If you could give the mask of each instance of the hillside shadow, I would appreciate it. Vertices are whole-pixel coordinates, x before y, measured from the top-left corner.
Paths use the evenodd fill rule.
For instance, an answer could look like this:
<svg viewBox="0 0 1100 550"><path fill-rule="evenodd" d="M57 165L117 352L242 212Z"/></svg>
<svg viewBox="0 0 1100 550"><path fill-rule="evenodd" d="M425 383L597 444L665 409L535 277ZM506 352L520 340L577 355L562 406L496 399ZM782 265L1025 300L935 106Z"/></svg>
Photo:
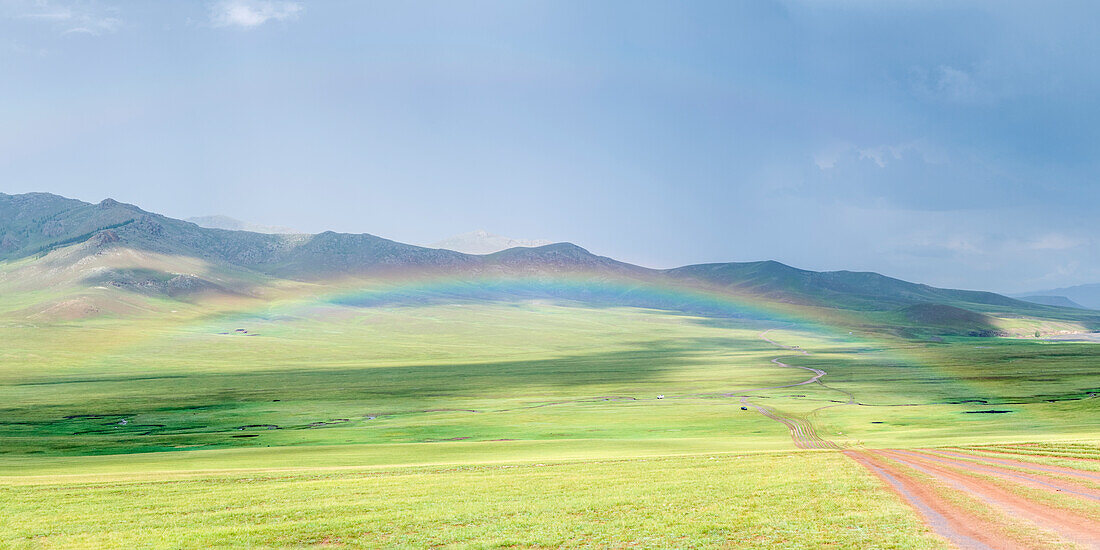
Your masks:
<svg viewBox="0 0 1100 550"><path fill-rule="evenodd" d="M327 301L333 305L358 308L393 307L422 307L426 306L481 303L516 304L535 300L561 306L601 309L625 307L657 310L671 313L721 319L769 320L768 316L750 308L715 302L706 298L648 291L634 287L603 286L597 282L590 286L562 288L551 285L545 286L537 281L521 281L499 285L474 282L452 286L446 290L398 290L341 297Z"/></svg>
<svg viewBox="0 0 1100 550"><path fill-rule="evenodd" d="M662 374L699 363L706 352L759 347L759 341L731 338L695 338L666 342L638 342L635 349L571 355L547 359L466 363L441 363L424 365L310 369L292 368L239 373L186 373L152 376L146 371L131 378L114 375L98 379L85 376L72 380L45 380L26 382L33 385L49 384L52 388L80 384L80 390L58 389L59 395L82 395L80 404L62 402L7 408L2 412L13 421L19 418L97 414L137 414L145 412L215 407L276 400L317 401L350 400L426 400L441 397L480 399L524 394L542 387L551 392L566 389L582 392L585 386L627 385L659 378Z"/></svg>

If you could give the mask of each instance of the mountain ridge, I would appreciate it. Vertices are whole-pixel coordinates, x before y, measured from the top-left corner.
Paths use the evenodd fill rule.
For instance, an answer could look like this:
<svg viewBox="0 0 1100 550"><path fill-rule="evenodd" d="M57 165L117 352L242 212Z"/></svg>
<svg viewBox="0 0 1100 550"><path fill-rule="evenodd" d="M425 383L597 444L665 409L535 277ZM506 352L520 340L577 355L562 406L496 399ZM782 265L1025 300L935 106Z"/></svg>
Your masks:
<svg viewBox="0 0 1100 550"><path fill-rule="evenodd" d="M1009 312L1061 319L1079 319L1080 310L1030 303L989 292L942 289L869 272L838 271L818 272L793 267L773 260L698 264L659 271L600 256L572 243L556 243L535 247L516 247L480 256L411 245L365 233L271 234L211 228L145 211L139 207L109 199L94 204L45 193L0 195L0 276L9 280L56 281L49 284L89 285L176 297L215 292L248 297L268 280L323 281L333 277L422 274L529 276L550 276L565 273L695 287L756 297L774 302L868 312L895 312L916 304L928 303L988 313ZM953 324L967 316L952 313Z"/></svg>

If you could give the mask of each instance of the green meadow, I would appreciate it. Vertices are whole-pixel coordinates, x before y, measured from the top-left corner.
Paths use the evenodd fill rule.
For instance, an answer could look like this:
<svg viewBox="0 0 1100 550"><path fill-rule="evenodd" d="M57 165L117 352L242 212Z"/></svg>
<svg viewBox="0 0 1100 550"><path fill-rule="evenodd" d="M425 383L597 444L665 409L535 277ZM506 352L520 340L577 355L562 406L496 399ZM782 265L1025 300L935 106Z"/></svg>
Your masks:
<svg viewBox="0 0 1100 550"><path fill-rule="evenodd" d="M903 504L881 491L861 467L836 453L772 453L757 455L730 455L435 468L349 469L112 478L82 477L20 480L0 486L6 521L0 528L0 544L16 548L59 547L75 548L172 546L179 548L349 545L375 547L591 547L595 546L793 548L820 546L863 549L871 545L911 548L940 548Z"/></svg>
<svg viewBox="0 0 1100 550"><path fill-rule="evenodd" d="M423 444L459 441L589 441L735 440L746 449L787 449L791 443L782 425L739 407L741 396L822 426L828 439L869 447L988 442L1037 437L1080 437L1098 431L1089 394L1100 391L1092 363L1092 345L964 338L945 343L917 344L741 320L711 320L650 310L520 303L379 308L316 307L301 311L186 319L175 323L118 319L7 327L0 400L4 405L0 435L5 443L0 458L34 455L53 457L228 448L315 445ZM809 372L770 363L777 356L788 364L826 370L825 384L752 391L806 380ZM771 326L770 338L814 352L806 357L776 347L759 336Z"/></svg>
<svg viewBox="0 0 1100 550"><path fill-rule="evenodd" d="M362 308L312 304L213 314L180 309L177 314L43 323L5 321L0 376L0 542L13 547L272 546L328 544L371 546L616 546L867 547L868 541L899 548L939 547L912 513L859 466L837 453L796 450L786 426L742 406L741 398L814 425L820 436L843 446L892 447L1095 440L1100 427L1096 395L1100 390L1092 344L964 337L922 343L852 329L745 319L714 319L647 309L529 301ZM796 366L825 370L822 384L795 385L813 374ZM777 343L810 351L807 356L762 339L763 331Z"/></svg>

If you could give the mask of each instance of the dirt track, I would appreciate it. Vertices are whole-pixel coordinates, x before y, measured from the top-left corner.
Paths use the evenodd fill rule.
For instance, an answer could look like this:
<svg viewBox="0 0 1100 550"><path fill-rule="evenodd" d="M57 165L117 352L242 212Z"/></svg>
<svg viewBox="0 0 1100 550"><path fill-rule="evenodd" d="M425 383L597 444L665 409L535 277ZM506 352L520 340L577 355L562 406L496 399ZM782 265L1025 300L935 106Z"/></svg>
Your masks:
<svg viewBox="0 0 1100 550"><path fill-rule="evenodd" d="M840 446L819 436L813 426L809 421L795 417L783 416L766 406L750 403L747 397L742 397L741 403L756 410L765 416L783 424L789 429L793 441L796 447L806 449L825 449L840 450Z"/></svg>
<svg viewBox="0 0 1100 550"><path fill-rule="evenodd" d="M1015 454L1010 446L998 450L982 449L982 453L993 451L998 456L992 457L958 448L940 449L843 451L845 455L868 469L920 515L931 529L954 547L967 549L1100 548L1100 472L1037 463L1025 454ZM744 393L814 384L845 393L849 402L824 406L800 417L783 414L772 408L752 403L751 396L742 396L741 403L786 426L798 448L840 450L840 446L819 436L810 420L813 414L826 408L855 403L855 398L848 392L827 386L820 380L828 374L824 370L788 365L777 357L771 361L781 367L802 369L812 373L812 377L794 384L749 390ZM780 344L768 338L766 330L759 337L775 346L808 356L808 351Z"/></svg>
<svg viewBox="0 0 1100 550"><path fill-rule="evenodd" d="M930 488L918 483L887 462L881 460L869 453L849 451L843 453L869 470L882 480L900 497L914 508L933 532L940 536L957 548L981 550L1008 548L1026 548L1002 536L995 536L981 524L976 522L966 514L952 506L945 499Z"/></svg>
<svg viewBox="0 0 1100 550"><path fill-rule="evenodd" d="M1075 476L1100 482L1100 472L1078 470L1066 467L1054 466L1004 458L990 457L968 453L964 450L958 449L947 450L937 449L938 454L968 459L976 459L1017 468L1024 468L1048 473ZM1089 459L1066 457L1057 457L1062 460L1069 460L1097 462ZM994 451L1009 455L1013 454L1003 451Z"/></svg>
<svg viewBox="0 0 1100 550"><path fill-rule="evenodd" d="M799 448L808 449L825 449L838 450L842 448L835 443L819 436L810 419L815 413L828 408L854 404L856 400L851 393L828 386L820 380L829 373L819 369L788 364L780 361L781 357L771 359L772 363L785 368L800 369L813 373L812 377L797 383L745 390L738 393L751 393L760 391L795 387L812 384L817 384L825 388L845 394L848 398L847 402L830 404L815 409L802 417L781 414L774 409L750 402L750 396L741 396L741 402L743 406L751 407L761 414L785 425L790 432L794 445ZM771 330L760 333L760 338L777 347L804 355L809 355L808 351L792 346L782 345L766 336Z"/></svg>
<svg viewBox="0 0 1100 550"><path fill-rule="evenodd" d="M846 455L868 468L914 508L935 532L959 548L1100 548L1100 487L1089 481L1072 482L1062 475L1053 476L1039 469L1045 466L1020 461L1011 468L982 460L985 458L951 451L956 457L935 450L876 450L872 451L845 451Z"/></svg>

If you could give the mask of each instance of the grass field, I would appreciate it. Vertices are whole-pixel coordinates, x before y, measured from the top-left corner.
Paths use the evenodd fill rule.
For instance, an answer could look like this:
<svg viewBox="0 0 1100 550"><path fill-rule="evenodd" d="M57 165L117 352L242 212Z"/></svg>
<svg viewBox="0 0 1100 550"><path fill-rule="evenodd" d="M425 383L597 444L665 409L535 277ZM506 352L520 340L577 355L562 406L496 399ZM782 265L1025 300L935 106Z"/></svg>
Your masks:
<svg viewBox="0 0 1100 550"><path fill-rule="evenodd" d="M786 434L766 419L737 410L732 400L708 399L713 393L799 381L799 374L776 369L766 361L770 348L751 331L710 327L679 316L627 310L569 308L544 306L455 306L328 312L317 318L273 322L256 318L174 327L114 325L9 329L12 344L0 396L4 401L6 454L70 455L272 445L398 443L506 439L523 440L709 438L744 433L746 444L784 448ZM43 342L38 337L44 329L62 337Z"/></svg>
<svg viewBox="0 0 1100 550"><path fill-rule="evenodd" d="M582 462L438 468L312 470L149 477L92 477L24 479L0 486L6 521L0 528L0 542L9 547L120 547L303 546L335 544L399 547L433 547L453 545L543 547L628 546L656 547L734 545L747 548L803 547L865 548L872 545L912 548L940 548L902 504L879 490L863 469L836 453L799 452Z"/></svg>
<svg viewBox="0 0 1100 550"><path fill-rule="evenodd" d="M742 398L816 427L819 436L845 447L878 448L1094 440L1100 432L1100 378L1093 344L981 338L917 342L833 327L755 319L712 319L653 310L527 301L512 303L466 303L362 308L329 304L203 315L188 309L144 319L103 317L67 322L4 321L0 369L0 539L10 546L294 546L337 543L372 546L611 546L869 547L926 548L942 545L901 502L864 469L838 453L795 451L786 426L742 406ZM820 384L797 385L811 373L771 362L778 357L787 365L825 370Z"/></svg>

